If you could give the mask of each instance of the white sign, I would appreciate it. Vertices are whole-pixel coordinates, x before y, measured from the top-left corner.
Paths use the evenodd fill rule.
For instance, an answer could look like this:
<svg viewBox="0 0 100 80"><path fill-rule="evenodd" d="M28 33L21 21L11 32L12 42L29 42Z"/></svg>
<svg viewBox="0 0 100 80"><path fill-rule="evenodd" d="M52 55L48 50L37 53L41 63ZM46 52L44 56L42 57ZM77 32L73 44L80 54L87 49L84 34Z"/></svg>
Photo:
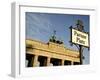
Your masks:
<svg viewBox="0 0 100 80"><path fill-rule="evenodd" d="M88 34L77 30L72 28L72 42L77 44L82 45L88 47L89 47L89 38Z"/></svg>

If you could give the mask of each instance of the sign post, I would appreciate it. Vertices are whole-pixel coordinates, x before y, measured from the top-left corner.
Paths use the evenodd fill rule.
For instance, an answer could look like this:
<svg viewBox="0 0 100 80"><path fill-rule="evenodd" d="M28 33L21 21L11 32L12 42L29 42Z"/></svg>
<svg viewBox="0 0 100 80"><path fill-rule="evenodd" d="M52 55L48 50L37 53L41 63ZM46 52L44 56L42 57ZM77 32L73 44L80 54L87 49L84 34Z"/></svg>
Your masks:
<svg viewBox="0 0 100 80"><path fill-rule="evenodd" d="M79 50L80 56L79 54L80 60L80 64L83 64L83 59L82 61L83 57L82 52L82 47L83 46L79 45Z"/></svg>
<svg viewBox="0 0 100 80"><path fill-rule="evenodd" d="M84 30L83 22L80 20L78 20L76 25L78 26L76 28L72 28L72 26L70 27L71 35L71 42L70 40L71 44L76 44L74 45L78 46L79 54L80 60L80 64L83 64L83 59L82 61L83 57L83 49L82 51L83 47L89 47L89 37L88 32L87 34Z"/></svg>

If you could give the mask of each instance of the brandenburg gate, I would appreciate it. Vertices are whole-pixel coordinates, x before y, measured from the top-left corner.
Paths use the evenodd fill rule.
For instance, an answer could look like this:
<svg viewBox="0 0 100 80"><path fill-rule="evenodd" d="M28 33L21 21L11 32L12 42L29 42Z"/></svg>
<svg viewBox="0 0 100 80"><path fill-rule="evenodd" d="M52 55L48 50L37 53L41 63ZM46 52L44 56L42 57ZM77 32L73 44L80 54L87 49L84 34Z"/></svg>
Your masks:
<svg viewBox="0 0 100 80"><path fill-rule="evenodd" d="M36 40L28 39L26 39L26 66L29 67L45 66L57 66L72 65L78 65L80 64L79 53L78 51L69 49L64 46L63 42L55 40L56 39L50 39L48 43L44 43L40 41Z"/></svg>

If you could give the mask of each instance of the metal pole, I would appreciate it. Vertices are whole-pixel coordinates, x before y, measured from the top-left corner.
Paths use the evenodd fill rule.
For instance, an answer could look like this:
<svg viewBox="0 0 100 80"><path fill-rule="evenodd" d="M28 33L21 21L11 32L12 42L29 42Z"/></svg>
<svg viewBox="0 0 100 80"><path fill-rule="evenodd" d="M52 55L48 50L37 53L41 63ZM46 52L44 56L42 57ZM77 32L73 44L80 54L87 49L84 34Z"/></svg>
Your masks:
<svg viewBox="0 0 100 80"><path fill-rule="evenodd" d="M80 59L80 64L83 64L82 55L82 47L83 46L79 45L79 49Z"/></svg>

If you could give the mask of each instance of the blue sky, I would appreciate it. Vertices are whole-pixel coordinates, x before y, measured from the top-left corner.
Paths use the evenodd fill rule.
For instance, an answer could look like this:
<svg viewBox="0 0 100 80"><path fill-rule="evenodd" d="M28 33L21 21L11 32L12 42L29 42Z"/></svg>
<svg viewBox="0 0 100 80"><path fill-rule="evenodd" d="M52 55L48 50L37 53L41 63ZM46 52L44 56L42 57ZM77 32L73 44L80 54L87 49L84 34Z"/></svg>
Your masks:
<svg viewBox="0 0 100 80"><path fill-rule="evenodd" d="M86 32L89 32L89 16L87 15L82 15L66 14L60 14L56 13L58 14L44 13L40 13L26 12L26 37L28 39L33 39L41 41L46 43L50 40L49 39L53 33L54 30L56 30L56 34L57 38L58 39L62 40L64 43L65 47L75 50L77 50L76 46L70 46L70 42L69 44L70 38L70 31L69 27L72 25L74 27L76 27L76 22L78 19L83 21L84 28ZM83 52L83 54L85 57L85 59L83 61L84 64L88 64L89 62L90 57L89 54L90 56L88 49L85 48Z"/></svg>

